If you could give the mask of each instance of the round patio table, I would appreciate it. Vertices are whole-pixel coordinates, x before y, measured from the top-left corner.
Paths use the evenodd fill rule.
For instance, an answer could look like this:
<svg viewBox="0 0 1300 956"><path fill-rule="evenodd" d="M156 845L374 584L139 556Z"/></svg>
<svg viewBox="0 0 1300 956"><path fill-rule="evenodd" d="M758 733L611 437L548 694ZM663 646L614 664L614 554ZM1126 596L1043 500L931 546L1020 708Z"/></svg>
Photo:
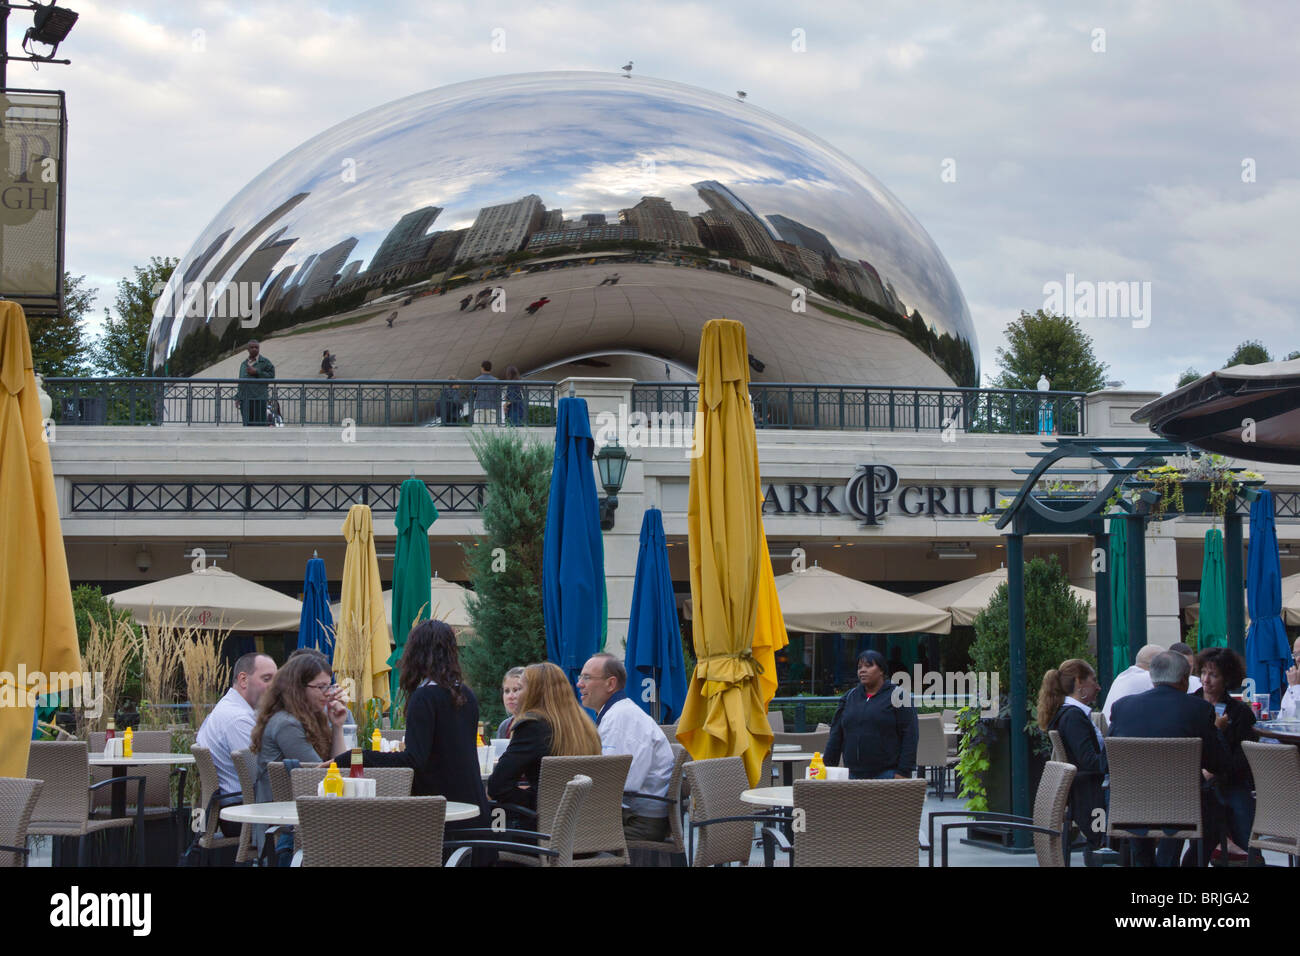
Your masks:
<svg viewBox="0 0 1300 956"><path fill-rule="evenodd" d="M130 757L107 757L101 754L89 756L89 765L93 767L112 767L113 784L111 788L111 817L116 818L125 817L126 794L125 779L129 767L136 766L178 765L183 766L193 764L195 759L192 754L143 752Z"/></svg>
<svg viewBox="0 0 1300 956"><path fill-rule="evenodd" d="M283 801L231 806L223 809L220 814L220 819L232 822L241 823L271 825L298 825L297 804L293 801ZM449 822L472 819L479 815L480 809L477 805L459 802L447 801L445 821Z"/></svg>
<svg viewBox="0 0 1300 956"><path fill-rule="evenodd" d="M783 764L782 771L783 784L787 787L791 786L793 781L793 764L803 762L810 762L814 756L813 752L795 751L780 751L774 750L772 757L772 762Z"/></svg>
<svg viewBox="0 0 1300 956"><path fill-rule="evenodd" d="M1279 720L1273 721L1257 722L1253 727L1259 734L1292 745L1300 745L1300 720Z"/></svg>
<svg viewBox="0 0 1300 956"><path fill-rule="evenodd" d="M768 807L788 807L793 806L793 785L786 786L764 787L745 790L740 795L740 800L746 803Z"/></svg>

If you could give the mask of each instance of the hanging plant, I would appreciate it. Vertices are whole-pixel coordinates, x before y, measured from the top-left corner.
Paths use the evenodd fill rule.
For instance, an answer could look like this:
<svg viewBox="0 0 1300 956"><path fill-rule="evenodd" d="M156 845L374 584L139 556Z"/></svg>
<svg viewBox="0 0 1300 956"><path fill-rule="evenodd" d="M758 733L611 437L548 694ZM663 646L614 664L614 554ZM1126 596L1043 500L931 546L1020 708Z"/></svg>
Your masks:
<svg viewBox="0 0 1300 956"><path fill-rule="evenodd" d="M958 763L956 769L961 782L961 789L958 796L967 800L967 809L973 811L988 811L987 791L983 776L989 768L988 745L989 729L981 719L979 708L967 707L958 712L956 723L961 732Z"/></svg>

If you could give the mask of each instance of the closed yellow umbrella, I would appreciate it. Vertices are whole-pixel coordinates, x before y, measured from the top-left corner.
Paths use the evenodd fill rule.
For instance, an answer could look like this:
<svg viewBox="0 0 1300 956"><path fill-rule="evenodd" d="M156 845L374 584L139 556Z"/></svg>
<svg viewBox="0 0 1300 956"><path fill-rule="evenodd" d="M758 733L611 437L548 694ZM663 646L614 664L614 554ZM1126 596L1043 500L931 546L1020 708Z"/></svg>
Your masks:
<svg viewBox="0 0 1300 956"><path fill-rule="evenodd" d="M693 607L693 642L697 659L678 728L678 738L695 759L742 756L752 785L758 782L763 758L773 738L765 713L775 690L774 652L787 643L761 522L757 444L748 392L748 352L744 327L740 322L722 319L709 321L703 329L697 375L700 386L696 439L702 452L691 464L688 512L690 578Z"/></svg>
<svg viewBox="0 0 1300 956"><path fill-rule="evenodd" d="M388 658L390 653L388 624L385 609L384 594L374 542L371 508L358 504L351 507L341 530L347 541L333 666L357 680L356 701L361 704L372 698L382 699L384 709L389 705ZM357 646L363 635L368 643L367 647Z"/></svg>
<svg viewBox="0 0 1300 956"><path fill-rule="evenodd" d="M27 698L27 690L54 692L79 681L81 665L66 557L62 538L49 448L45 440L25 313L15 302L0 301L0 685L0 717L0 777L25 777L34 715ZM29 679L34 672L43 675L44 687ZM16 682L24 670L29 678L24 687Z"/></svg>

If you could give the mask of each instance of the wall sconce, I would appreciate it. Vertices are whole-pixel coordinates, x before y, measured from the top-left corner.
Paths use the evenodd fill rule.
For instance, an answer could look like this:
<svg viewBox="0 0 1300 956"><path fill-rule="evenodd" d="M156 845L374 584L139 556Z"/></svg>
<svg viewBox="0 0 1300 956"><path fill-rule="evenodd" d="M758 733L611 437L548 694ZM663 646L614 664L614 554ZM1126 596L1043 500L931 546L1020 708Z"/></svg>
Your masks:
<svg viewBox="0 0 1300 956"><path fill-rule="evenodd" d="M617 495L621 488L624 480L628 462L628 456L626 450L616 443L604 445L596 455L595 459L601 482L607 497L600 500L599 506L601 531L611 531L615 524L615 512L618 506Z"/></svg>
<svg viewBox="0 0 1300 956"><path fill-rule="evenodd" d="M152 568L152 557L150 552L147 547L142 545L137 553L135 562L137 568L140 573L146 573Z"/></svg>

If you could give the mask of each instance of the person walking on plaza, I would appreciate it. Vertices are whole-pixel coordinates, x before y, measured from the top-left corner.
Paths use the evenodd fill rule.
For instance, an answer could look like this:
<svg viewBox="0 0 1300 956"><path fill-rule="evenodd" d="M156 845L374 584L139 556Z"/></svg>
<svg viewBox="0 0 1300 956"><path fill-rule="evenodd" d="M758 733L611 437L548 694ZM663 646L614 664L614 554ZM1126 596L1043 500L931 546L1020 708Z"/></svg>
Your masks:
<svg viewBox="0 0 1300 956"><path fill-rule="evenodd" d="M505 386L505 399L506 419L509 425L518 426L525 424L526 412L526 404L524 396L524 389L520 381L520 374L516 366L511 365L506 368L505 380L513 384Z"/></svg>
<svg viewBox="0 0 1300 956"><path fill-rule="evenodd" d="M269 397L267 381L275 379L275 369L270 360L260 354L260 344L256 339L247 344L248 360L240 366L239 378L241 382L236 393L244 426L264 426L268 424L267 411Z"/></svg>
<svg viewBox="0 0 1300 956"><path fill-rule="evenodd" d="M473 390L473 424L498 424L501 405L500 386L492 385L474 385ZM481 374L474 379L475 382L500 382L492 373L492 361L486 360L481 363Z"/></svg>
<svg viewBox="0 0 1300 956"><path fill-rule="evenodd" d="M874 650L866 650L857 656L857 671L860 684L842 697L834 715L824 757L826 767L839 766L842 757L852 779L889 779L910 777L915 769L919 733L916 713L904 691L885 679L885 656Z"/></svg>
<svg viewBox="0 0 1300 956"><path fill-rule="evenodd" d="M325 374L331 380L334 376L333 368L336 363L336 357L331 355L327 348L323 353L320 370L321 374Z"/></svg>

